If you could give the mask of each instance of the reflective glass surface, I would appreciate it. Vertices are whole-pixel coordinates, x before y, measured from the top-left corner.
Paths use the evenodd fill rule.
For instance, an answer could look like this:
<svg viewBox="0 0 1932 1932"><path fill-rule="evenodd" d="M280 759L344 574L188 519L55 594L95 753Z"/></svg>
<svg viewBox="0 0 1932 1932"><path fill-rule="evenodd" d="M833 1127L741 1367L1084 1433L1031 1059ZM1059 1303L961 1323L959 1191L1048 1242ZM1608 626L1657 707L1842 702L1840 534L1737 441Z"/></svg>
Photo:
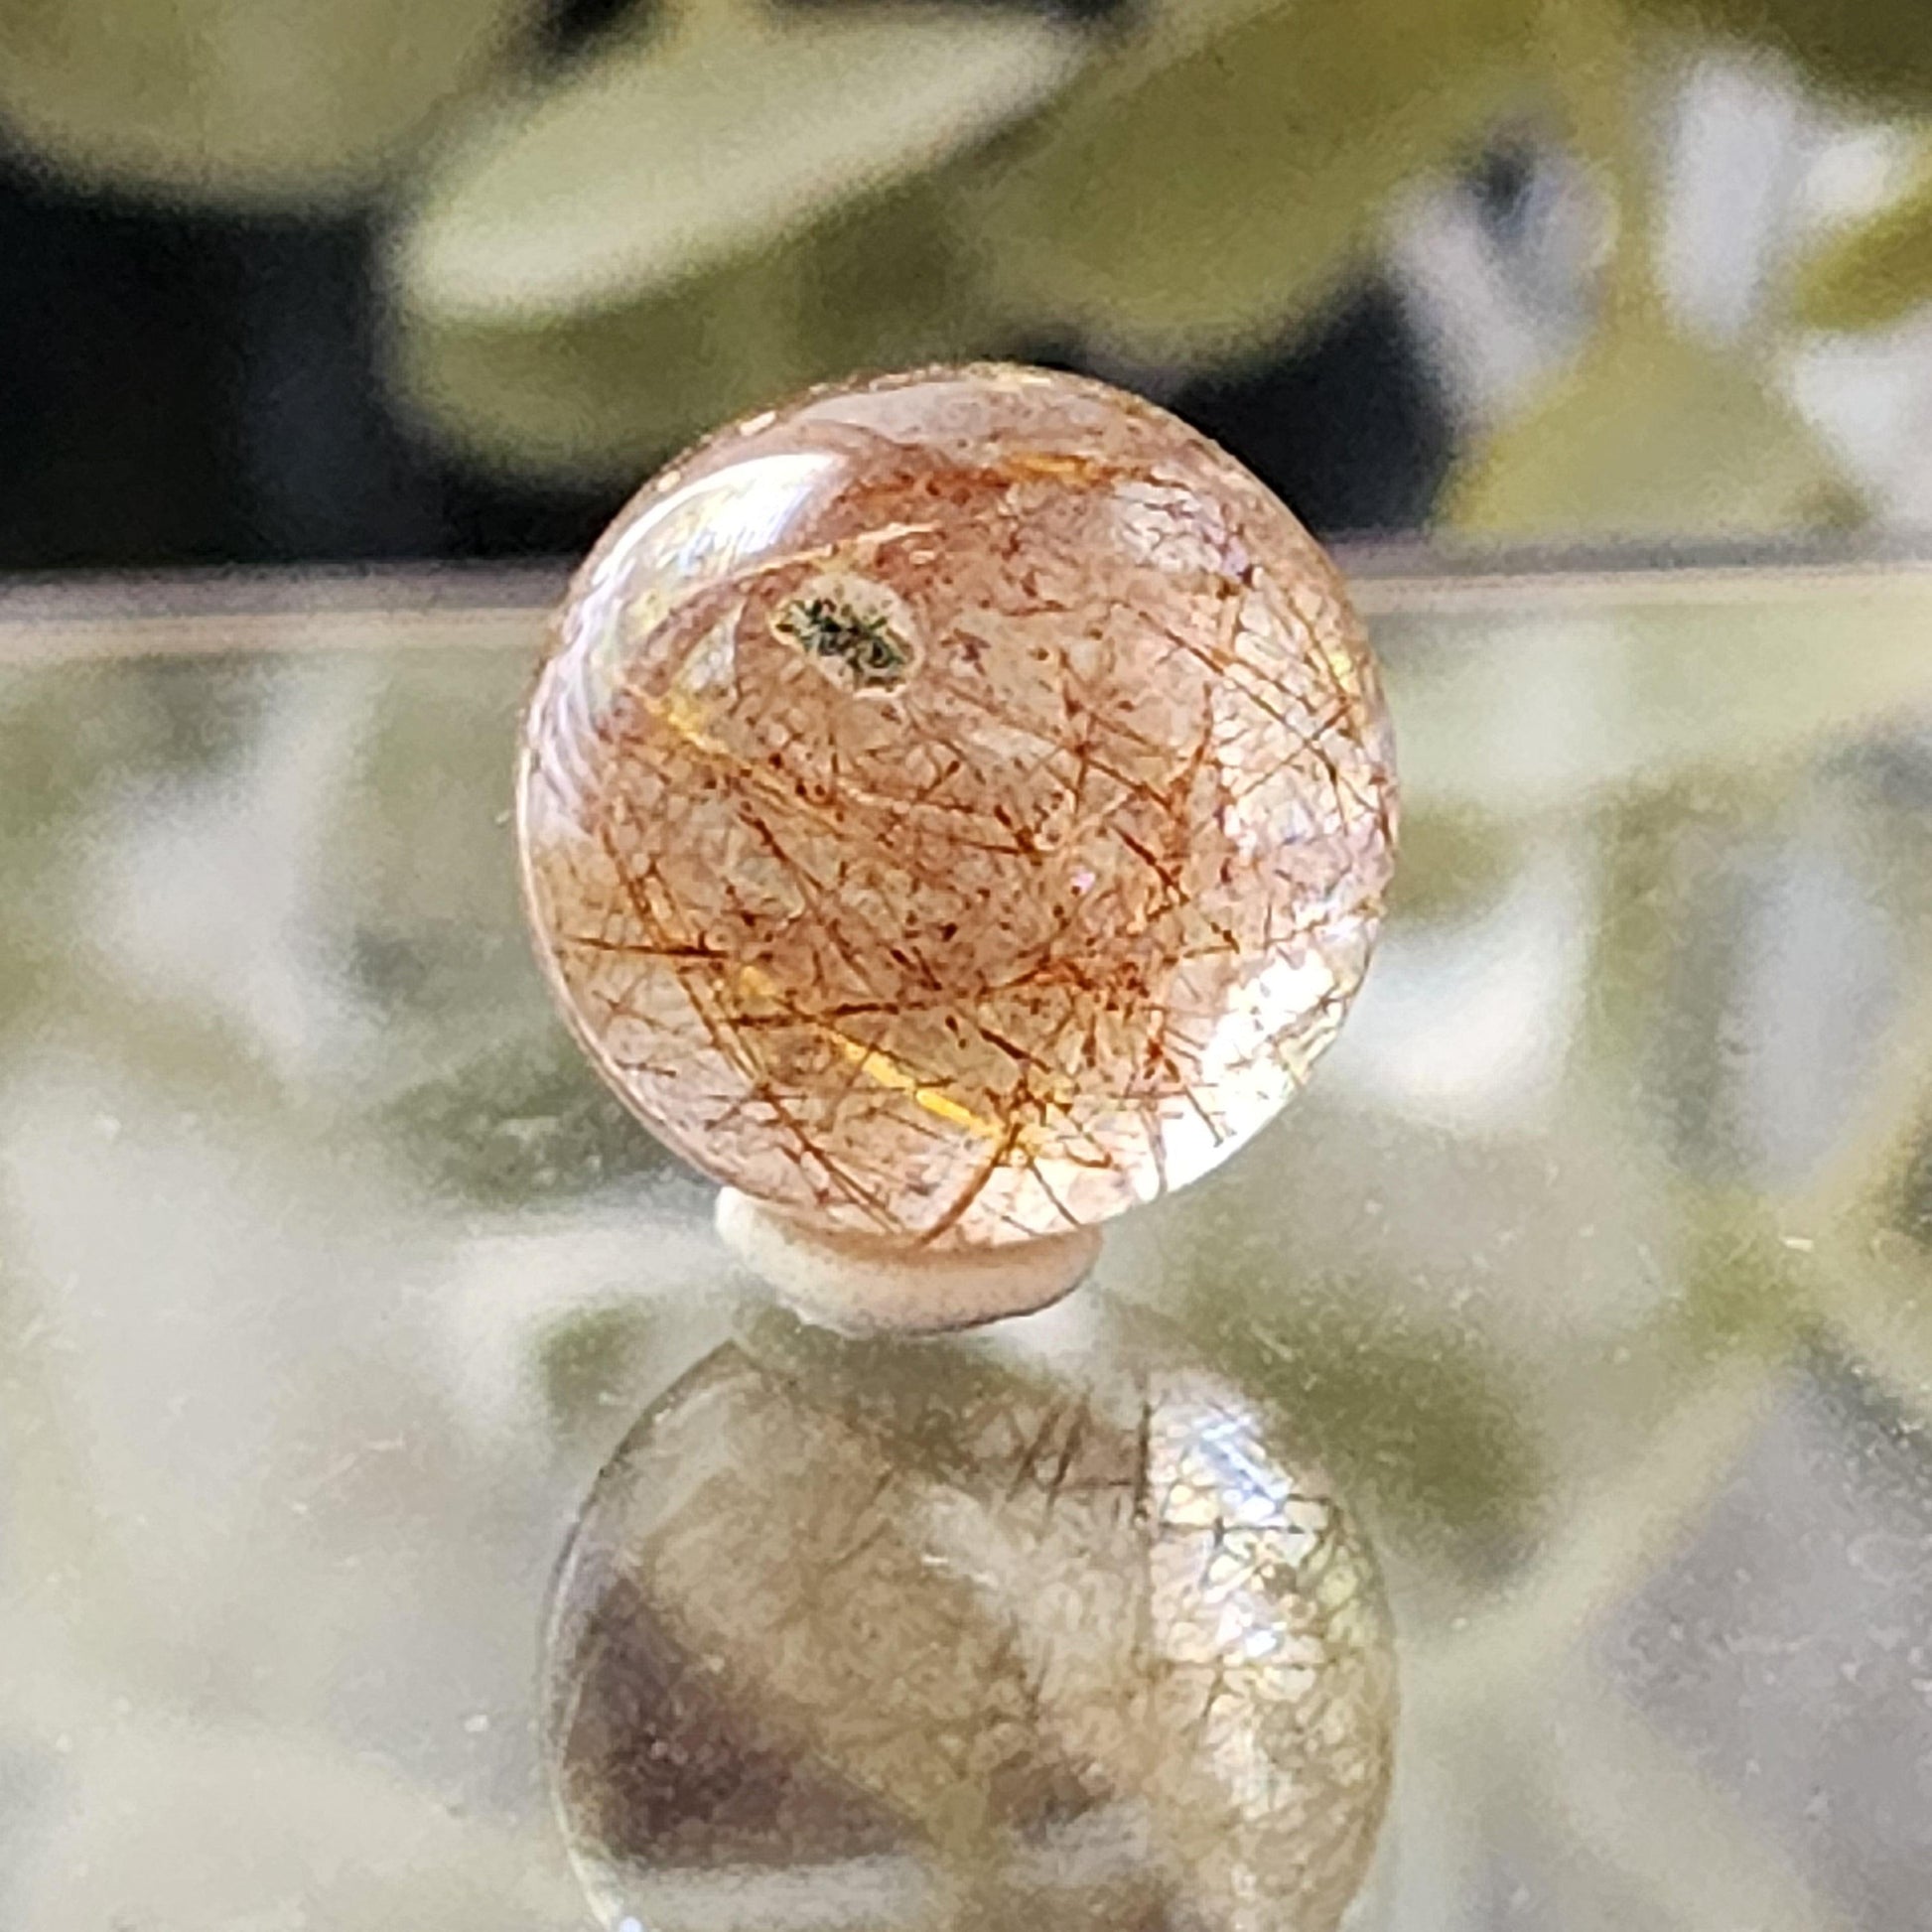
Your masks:
<svg viewBox="0 0 1932 1932"><path fill-rule="evenodd" d="M1923 1923L1932 1798L1932 573L1906 562L1473 567L1362 558L1360 599L1384 657L1405 778L1404 851L1390 922L1358 1008L1306 1095L1221 1172L1112 1228L1096 1285L986 1348L1076 1357L1125 1305L1147 1305L1207 1371L1268 1397L1332 1470L1383 1560L1404 1696L1392 1809L1356 1922L1369 1927L1901 1928ZM590 1923L544 1789L538 1652L549 1579L595 1476L649 1402L742 1323L757 1295L712 1237L708 1194L604 1094L551 1011L520 926L507 816L512 744L554 579L455 577L20 591L0 607L0 1920L18 1932L556 1932Z"/></svg>

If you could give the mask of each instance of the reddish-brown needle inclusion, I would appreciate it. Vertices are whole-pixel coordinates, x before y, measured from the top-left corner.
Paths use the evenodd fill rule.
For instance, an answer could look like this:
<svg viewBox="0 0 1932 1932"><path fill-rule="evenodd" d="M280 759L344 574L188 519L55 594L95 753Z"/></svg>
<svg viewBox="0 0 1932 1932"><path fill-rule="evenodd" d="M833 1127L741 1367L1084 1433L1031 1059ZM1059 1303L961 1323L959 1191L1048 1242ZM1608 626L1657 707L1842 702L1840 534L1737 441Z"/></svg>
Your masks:
<svg viewBox="0 0 1932 1932"><path fill-rule="evenodd" d="M1023 368L981 366L916 372L815 394L725 431L649 483L613 525L572 586L529 711L517 795L527 899L556 992L604 1076L673 1149L751 1195L837 1226L907 1242L1000 1243L1092 1223L1199 1175L1256 1132L1303 1081L1362 979L1392 864L1395 802L1391 745L1371 655L1334 570L1292 514L1227 455L1162 410L1096 383Z"/></svg>

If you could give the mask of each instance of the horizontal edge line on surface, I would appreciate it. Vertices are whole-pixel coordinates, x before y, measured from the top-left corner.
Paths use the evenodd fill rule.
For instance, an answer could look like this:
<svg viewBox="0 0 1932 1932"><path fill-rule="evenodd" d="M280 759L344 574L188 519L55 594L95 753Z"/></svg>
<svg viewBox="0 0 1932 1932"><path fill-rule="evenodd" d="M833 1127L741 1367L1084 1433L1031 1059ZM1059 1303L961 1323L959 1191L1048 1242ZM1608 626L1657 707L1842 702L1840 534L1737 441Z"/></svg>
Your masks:
<svg viewBox="0 0 1932 1932"><path fill-rule="evenodd" d="M0 663L20 665L126 656L411 646L536 648L542 619L563 593L571 565L541 562L511 566L468 564L328 569L202 571L17 580L0 586ZM1831 585L1915 594L1932 588L1932 545L1818 543L1669 545L1614 544L1586 549L1539 546L1468 546L1417 540L1334 543L1332 547L1365 618L1426 613L1598 611L1624 605L1785 602Z"/></svg>

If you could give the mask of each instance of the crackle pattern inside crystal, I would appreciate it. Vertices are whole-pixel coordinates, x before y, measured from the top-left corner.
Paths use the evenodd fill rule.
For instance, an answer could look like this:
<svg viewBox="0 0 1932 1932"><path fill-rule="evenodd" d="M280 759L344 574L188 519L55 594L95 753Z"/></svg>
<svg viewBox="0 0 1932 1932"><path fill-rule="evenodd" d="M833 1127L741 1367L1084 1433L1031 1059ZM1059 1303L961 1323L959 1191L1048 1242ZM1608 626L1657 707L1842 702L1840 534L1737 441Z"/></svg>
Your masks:
<svg viewBox="0 0 1932 1932"><path fill-rule="evenodd" d="M1393 1643L1372 1565L1326 1481L1285 1449L1277 1424L1236 1388L1183 1362L1157 1368L1122 1388L1075 1388L998 1372L906 1371L857 1345L841 1376L798 1376L731 1345L709 1359L647 1416L601 1478L559 1579L548 1661L548 1740L555 1791L573 1858L604 1925L667 1932L1041 1928L1081 1932L1329 1932L1362 1880L1387 1795L1395 1703Z"/></svg>
<svg viewBox="0 0 1932 1932"><path fill-rule="evenodd" d="M1392 754L1373 664L1335 572L1293 516L1232 460L1165 412L1095 383L1037 371L983 367L922 372L815 395L723 433L654 481L614 525L573 585L529 710L517 798L527 897L555 987L597 1065L646 1122L692 1162L759 1198L895 1240L997 1243L1096 1221L1202 1173L1268 1120L1334 1033L1364 971L1392 860Z"/></svg>

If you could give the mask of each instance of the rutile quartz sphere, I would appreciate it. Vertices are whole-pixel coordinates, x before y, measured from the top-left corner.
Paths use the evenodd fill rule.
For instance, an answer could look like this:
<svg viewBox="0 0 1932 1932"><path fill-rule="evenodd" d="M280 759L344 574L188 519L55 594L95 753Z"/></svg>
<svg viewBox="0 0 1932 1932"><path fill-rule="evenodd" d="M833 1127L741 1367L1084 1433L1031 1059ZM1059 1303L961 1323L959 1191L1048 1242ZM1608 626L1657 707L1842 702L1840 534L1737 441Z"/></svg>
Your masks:
<svg viewBox="0 0 1932 1932"><path fill-rule="evenodd" d="M834 1926L891 1932L1332 1932L1366 1871L1389 1791L1397 1698L1395 1643L1373 1561L1332 1487L1269 1408L1177 1351L1161 1351L1124 1375L1087 1355L1044 1373L945 1343L848 1344L779 1360L754 1340L712 1354L645 1416L600 1478L559 1574L546 1655L545 1748L565 1841L601 1923L613 1932L821 1932Z"/></svg>
<svg viewBox="0 0 1932 1932"><path fill-rule="evenodd" d="M999 1244L1094 1223L1201 1175L1271 1119L1335 1033L1365 970L1393 861L1393 753L1373 658L1333 566L1285 506L1226 454L1164 410L1091 380L998 364L931 369L819 391L725 430L657 477L620 515L573 582L529 707L516 793L526 899L551 981L583 1044L617 1092L674 1151L759 1201L893 1243Z"/></svg>

